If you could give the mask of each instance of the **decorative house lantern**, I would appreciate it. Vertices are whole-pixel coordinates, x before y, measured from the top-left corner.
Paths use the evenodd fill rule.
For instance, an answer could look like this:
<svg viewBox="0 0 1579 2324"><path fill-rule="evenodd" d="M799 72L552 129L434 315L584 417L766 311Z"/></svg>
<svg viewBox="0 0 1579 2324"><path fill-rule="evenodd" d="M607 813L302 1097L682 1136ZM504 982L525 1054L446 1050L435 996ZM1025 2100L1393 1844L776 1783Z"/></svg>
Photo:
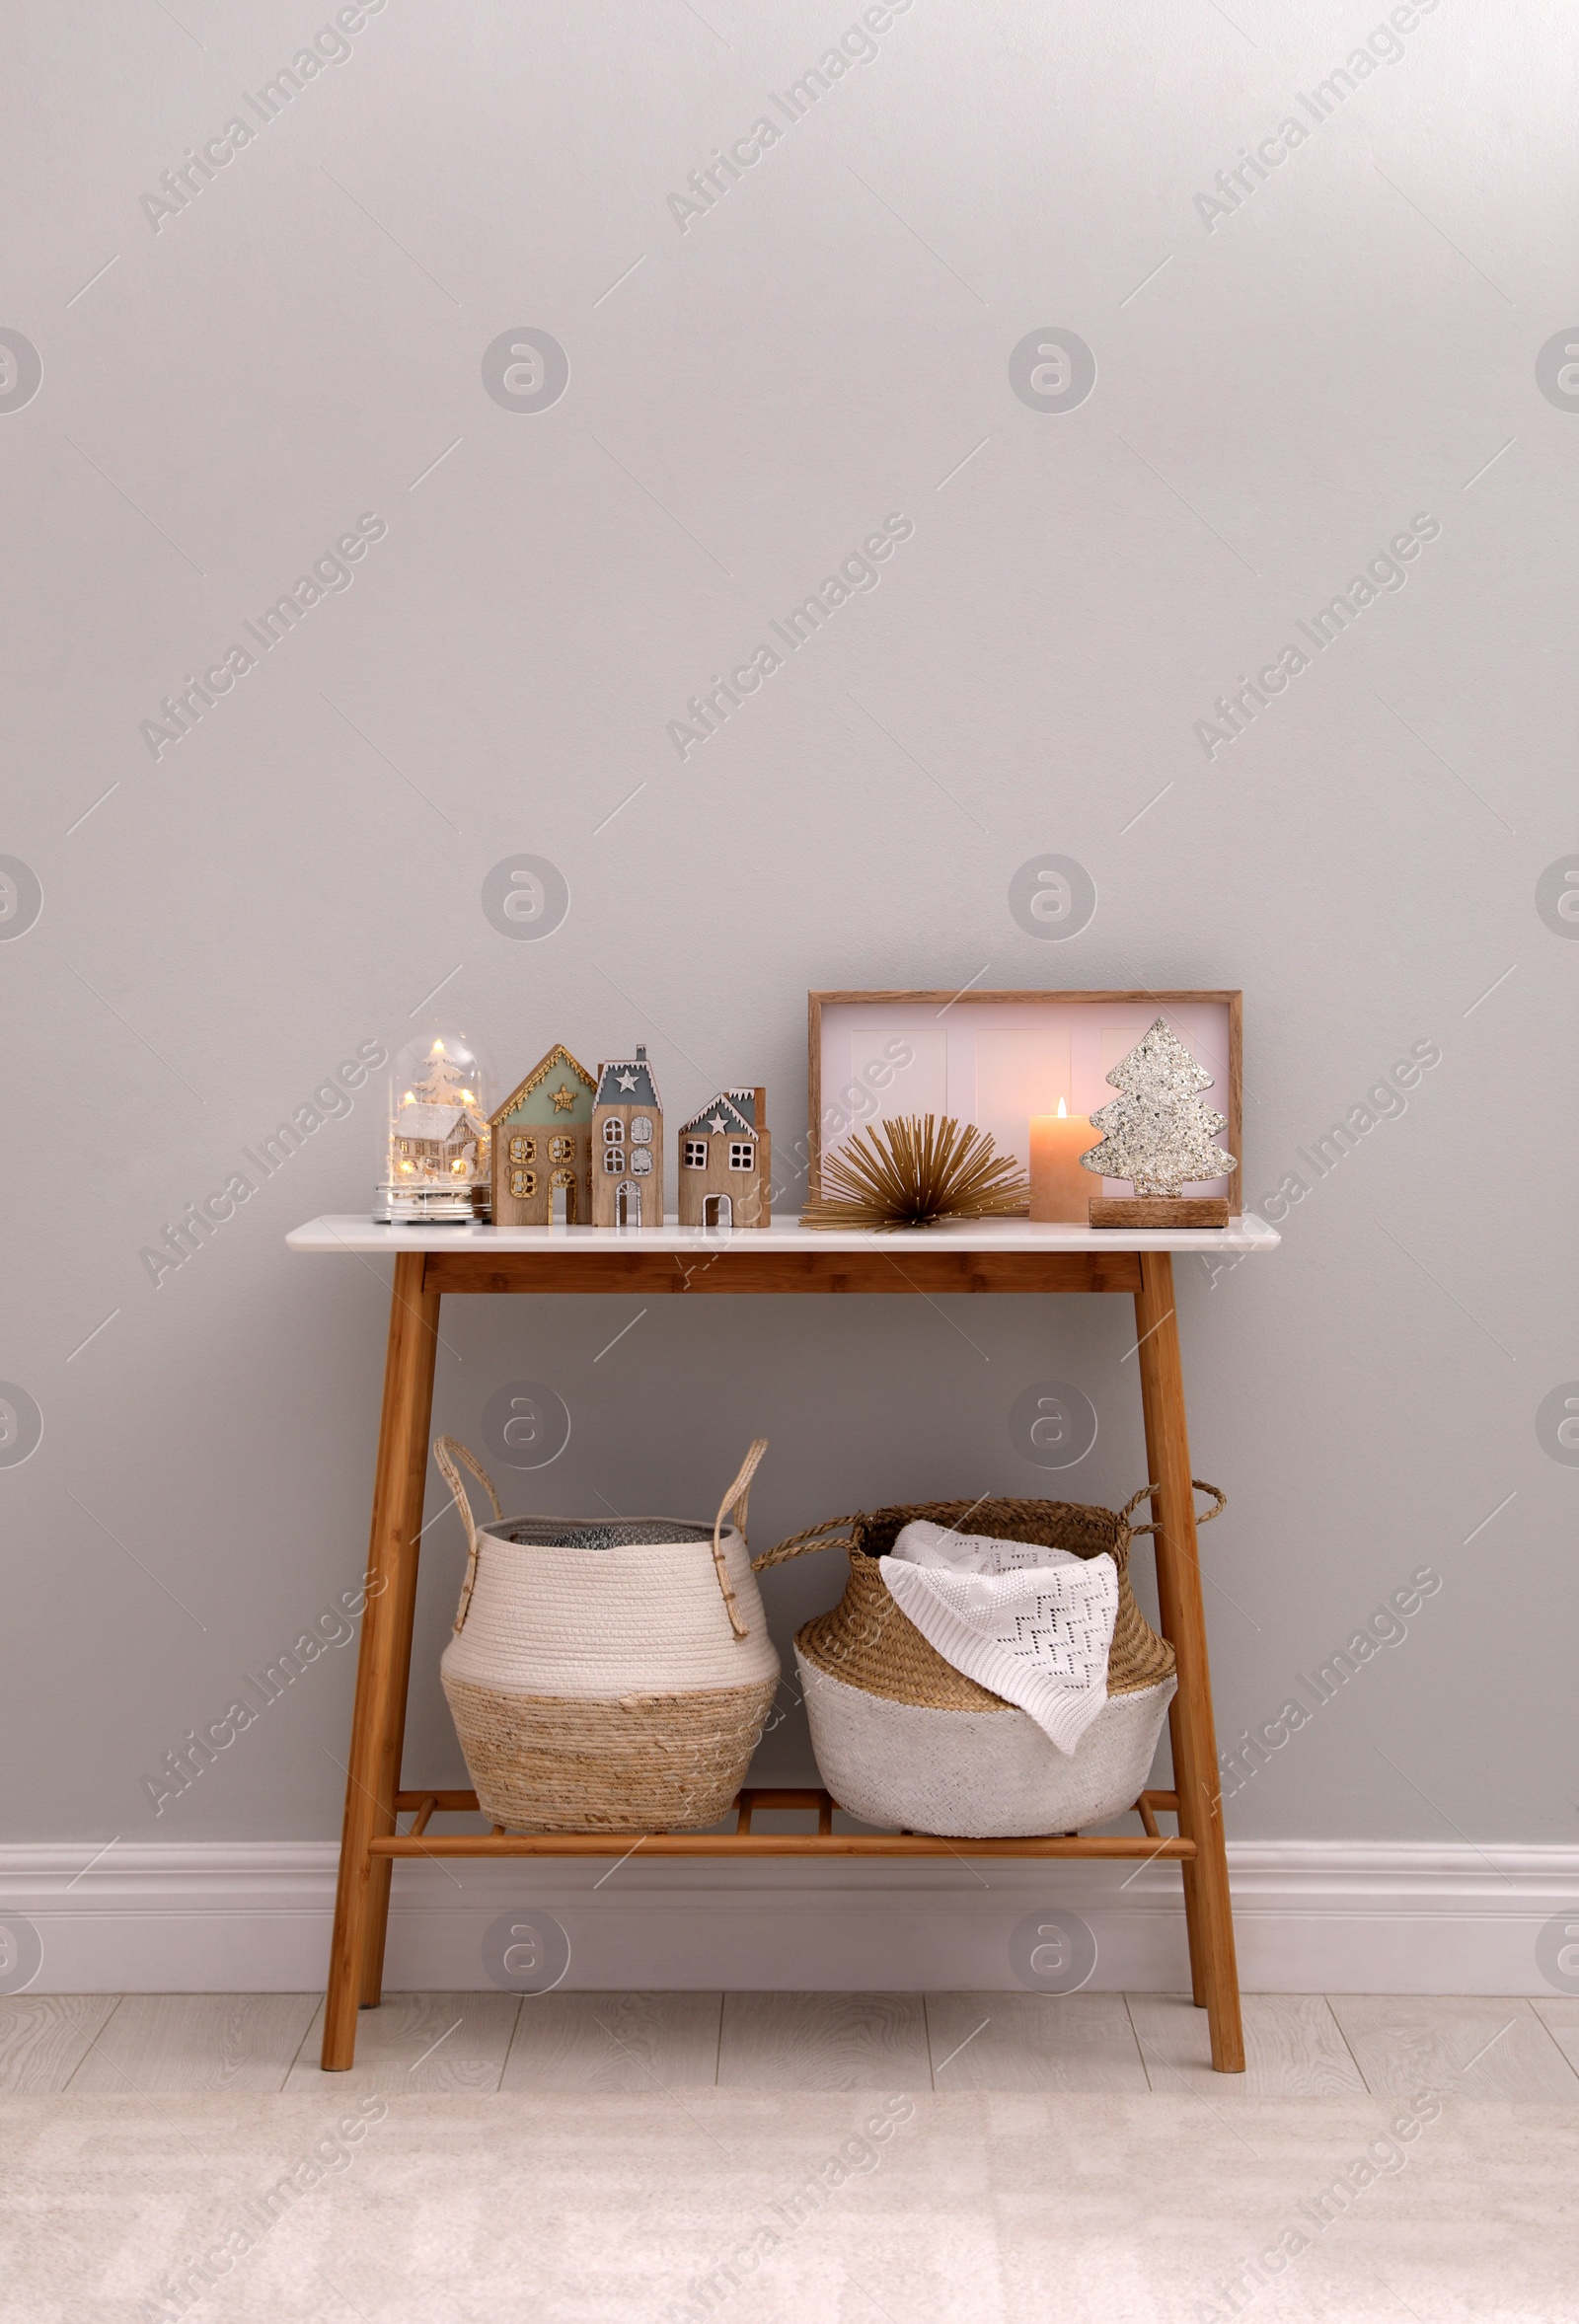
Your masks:
<svg viewBox="0 0 1579 2324"><path fill-rule="evenodd" d="M595 1227L661 1228L664 1223L663 1182L663 1121L661 1104L644 1046L638 1046L633 1059L600 1062L591 1124L592 1175L592 1222Z"/></svg>
<svg viewBox="0 0 1579 2324"><path fill-rule="evenodd" d="M767 1129L765 1087L725 1089L679 1131L678 1216L681 1226L715 1228L766 1228L770 1223L771 1137Z"/></svg>
<svg viewBox="0 0 1579 2324"><path fill-rule="evenodd" d="M592 1221L591 1129L596 1083L564 1044L556 1044L491 1114L491 1223L502 1228L547 1225L562 1219L565 1225L587 1225Z"/></svg>
<svg viewBox="0 0 1579 2324"><path fill-rule="evenodd" d="M391 1078L385 1180L378 1190L373 1216L380 1223L467 1222L474 1217L473 1187L488 1188L490 1143L488 1113L493 1080L487 1060L463 1033L428 1032L408 1043L397 1055Z"/></svg>

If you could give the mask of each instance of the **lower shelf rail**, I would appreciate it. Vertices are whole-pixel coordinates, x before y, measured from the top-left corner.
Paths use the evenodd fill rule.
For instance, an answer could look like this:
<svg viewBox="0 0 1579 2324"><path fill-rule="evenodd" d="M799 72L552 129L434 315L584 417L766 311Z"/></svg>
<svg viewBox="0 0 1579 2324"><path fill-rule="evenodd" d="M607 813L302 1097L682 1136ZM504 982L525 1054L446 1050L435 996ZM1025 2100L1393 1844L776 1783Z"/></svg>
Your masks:
<svg viewBox="0 0 1579 2324"><path fill-rule="evenodd" d="M945 1856L1194 1860L1197 1845L1191 1837L1163 1836L1156 1822L1157 1811L1177 1813L1174 1791L1145 1791L1134 1805L1145 1829L1137 1836L1085 1836L1070 1834L995 1838L948 1838L910 1833L837 1832L832 1829L836 1803L824 1788L749 1787L735 1800L736 1830L726 1832L631 1834L627 1832L434 1834L426 1828L433 1813L478 1813L477 1793L458 1790L412 1790L397 1793L396 1812L414 1812L415 1819L409 1833L373 1837L370 1850L375 1857L579 1857L640 1852L650 1855L707 1857L834 1856L911 1857ZM815 1812L818 1826L814 1833L762 1832L754 1827L758 1813Z"/></svg>

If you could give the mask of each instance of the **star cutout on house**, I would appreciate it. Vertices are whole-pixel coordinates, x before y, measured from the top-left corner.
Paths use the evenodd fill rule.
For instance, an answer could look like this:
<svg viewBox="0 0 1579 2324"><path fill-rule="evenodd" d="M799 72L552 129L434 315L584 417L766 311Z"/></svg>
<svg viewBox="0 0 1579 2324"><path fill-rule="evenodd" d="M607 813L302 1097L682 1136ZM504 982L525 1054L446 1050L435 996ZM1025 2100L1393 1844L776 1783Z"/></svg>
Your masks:
<svg viewBox="0 0 1579 2324"><path fill-rule="evenodd" d="M633 1072L623 1071L617 1075L619 1087L625 1091L634 1091L637 1085L637 1077Z"/></svg>
<svg viewBox="0 0 1579 2324"><path fill-rule="evenodd" d="M554 1106L557 1111L573 1109L574 1095L567 1084L562 1083L559 1088L552 1093Z"/></svg>
<svg viewBox="0 0 1579 2324"><path fill-rule="evenodd" d="M721 1114L715 1114L712 1117L709 1117L708 1124L710 1131L716 1135L721 1135L727 1126L725 1119Z"/></svg>

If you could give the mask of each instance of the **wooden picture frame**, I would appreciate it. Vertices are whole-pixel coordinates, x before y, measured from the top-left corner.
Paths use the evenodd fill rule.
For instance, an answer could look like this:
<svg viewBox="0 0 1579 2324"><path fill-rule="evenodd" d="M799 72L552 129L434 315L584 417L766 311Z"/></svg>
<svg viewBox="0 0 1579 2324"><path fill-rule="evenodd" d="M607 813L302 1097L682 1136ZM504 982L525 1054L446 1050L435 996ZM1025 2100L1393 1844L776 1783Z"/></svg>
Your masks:
<svg viewBox="0 0 1579 2324"><path fill-rule="evenodd" d="M838 1108L825 1108L823 1087L824 1011L851 1006L913 1010L931 1005L940 1020L958 1009L974 1017L984 1005L1083 1007L1104 1005L1150 1011L1150 1020L1176 1008L1221 1007L1226 1012L1226 1056L1205 1055L1203 1062L1215 1079L1207 1100L1228 1116L1223 1141L1236 1159L1236 1167L1226 1180L1231 1216L1242 1215L1242 991L1239 989L1171 990L1113 989L1085 991L930 992L925 990L818 991L808 992L808 1195L813 1201L821 1197L821 1164L826 1111L838 1118ZM852 1114L838 1135L857 1125Z"/></svg>

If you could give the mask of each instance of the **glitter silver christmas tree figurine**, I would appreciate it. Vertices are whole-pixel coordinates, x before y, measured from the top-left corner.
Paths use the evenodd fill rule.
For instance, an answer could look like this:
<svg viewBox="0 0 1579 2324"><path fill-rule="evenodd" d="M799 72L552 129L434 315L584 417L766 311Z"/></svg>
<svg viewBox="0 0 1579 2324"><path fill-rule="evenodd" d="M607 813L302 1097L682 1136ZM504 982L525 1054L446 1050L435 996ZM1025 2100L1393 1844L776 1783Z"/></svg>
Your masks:
<svg viewBox="0 0 1579 2324"><path fill-rule="evenodd" d="M1178 1198L1181 1186L1226 1174L1236 1167L1236 1159L1215 1144L1216 1134L1228 1126L1226 1117L1201 1101L1198 1092L1213 1086L1212 1081L1161 1016L1140 1041L1105 1078L1122 1094L1090 1115L1091 1126L1104 1133L1101 1143L1081 1156L1082 1165L1098 1177L1131 1180L1137 1197Z"/></svg>

